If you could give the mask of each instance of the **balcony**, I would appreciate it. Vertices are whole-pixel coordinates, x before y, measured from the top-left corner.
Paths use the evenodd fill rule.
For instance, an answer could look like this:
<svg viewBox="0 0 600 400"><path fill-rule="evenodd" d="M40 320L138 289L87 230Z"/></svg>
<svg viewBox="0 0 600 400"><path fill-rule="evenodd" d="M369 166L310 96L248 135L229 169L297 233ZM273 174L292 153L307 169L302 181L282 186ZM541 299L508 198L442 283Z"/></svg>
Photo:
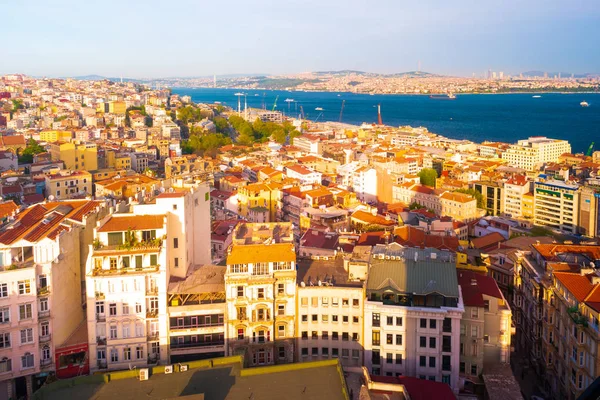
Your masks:
<svg viewBox="0 0 600 400"><path fill-rule="evenodd" d="M106 346L107 342L107 339L102 337L97 337L96 340L97 345L100 346Z"/></svg>
<svg viewBox="0 0 600 400"><path fill-rule="evenodd" d="M104 314L96 314L96 321L99 322L105 322L106 320L106 315Z"/></svg>
<svg viewBox="0 0 600 400"><path fill-rule="evenodd" d="M222 341L199 342L177 343L172 343L170 346L171 349L177 349L198 348L209 347L220 346L224 346L224 340L220 340Z"/></svg>
<svg viewBox="0 0 600 400"><path fill-rule="evenodd" d="M442 352L448 352L448 353L452 352L452 350L451 345L443 345L442 348Z"/></svg>
<svg viewBox="0 0 600 400"><path fill-rule="evenodd" d="M41 319L45 319L50 317L50 310L47 310L43 311L39 311L38 314L38 318Z"/></svg>
<svg viewBox="0 0 600 400"><path fill-rule="evenodd" d="M42 287L38 287L37 295L40 296L46 296L50 294L50 288L49 286L46 286Z"/></svg>
<svg viewBox="0 0 600 400"><path fill-rule="evenodd" d="M158 318L158 310L154 309L150 310L149 309L146 313L146 318L150 319L154 319Z"/></svg>
<svg viewBox="0 0 600 400"><path fill-rule="evenodd" d="M47 358L49 359L41 359L40 362L40 367L43 368L48 367L52 365L52 358Z"/></svg>
<svg viewBox="0 0 600 400"><path fill-rule="evenodd" d="M171 330L176 330L195 329L200 328L215 327L224 326L224 322L222 321L220 322L204 323L200 323L192 325L175 325L170 327ZM241 319L244 320L248 318L246 318Z"/></svg>
<svg viewBox="0 0 600 400"><path fill-rule="evenodd" d="M147 266L139 268L119 268L109 269L95 268L92 273L93 276L122 275L131 274L147 273L151 273L158 272L160 267L158 264L153 266Z"/></svg>
<svg viewBox="0 0 600 400"><path fill-rule="evenodd" d="M95 299L98 300L105 300L105 294L102 292L95 292Z"/></svg>
<svg viewBox="0 0 600 400"><path fill-rule="evenodd" d="M40 345L41 344L46 343L50 341L51 339L51 334L47 334L49 335L41 335L39 338Z"/></svg>
<svg viewBox="0 0 600 400"><path fill-rule="evenodd" d="M146 289L146 295L149 296L157 296L158 294L158 287L151 287Z"/></svg>
<svg viewBox="0 0 600 400"><path fill-rule="evenodd" d="M107 369L107 361L105 360L98 360L97 363L97 368L100 369Z"/></svg>
<svg viewBox="0 0 600 400"><path fill-rule="evenodd" d="M147 335L147 340L150 341L158 341L159 339L159 333L157 332L152 332Z"/></svg>

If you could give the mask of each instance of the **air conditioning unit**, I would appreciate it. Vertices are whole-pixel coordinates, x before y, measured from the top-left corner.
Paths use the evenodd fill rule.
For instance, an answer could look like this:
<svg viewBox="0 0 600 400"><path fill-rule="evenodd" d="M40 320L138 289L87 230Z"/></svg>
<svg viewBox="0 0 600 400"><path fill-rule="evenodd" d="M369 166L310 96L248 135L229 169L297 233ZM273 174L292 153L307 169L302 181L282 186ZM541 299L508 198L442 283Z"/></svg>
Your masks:
<svg viewBox="0 0 600 400"><path fill-rule="evenodd" d="M173 372L173 367L172 365L169 365L165 366L165 368L164 373L167 374L172 374Z"/></svg>
<svg viewBox="0 0 600 400"><path fill-rule="evenodd" d="M139 370L139 377L140 381L145 381L149 379L149 370L148 368L144 368Z"/></svg>
<svg viewBox="0 0 600 400"><path fill-rule="evenodd" d="M186 372L188 370L188 366L186 365L181 365L180 368L180 372Z"/></svg>

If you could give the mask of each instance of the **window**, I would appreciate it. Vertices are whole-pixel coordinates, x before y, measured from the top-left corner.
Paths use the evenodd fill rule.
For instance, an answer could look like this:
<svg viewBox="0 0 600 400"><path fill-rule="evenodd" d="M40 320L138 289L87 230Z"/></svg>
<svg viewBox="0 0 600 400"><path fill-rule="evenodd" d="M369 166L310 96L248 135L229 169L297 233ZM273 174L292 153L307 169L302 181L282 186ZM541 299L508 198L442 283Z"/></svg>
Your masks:
<svg viewBox="0 0 600 400"><path fill-rule="evenodd" d="M122 306L122 314L125 315L129 315L130 310L129 309L129 304L127 303L123 303Z"/></svg>
<svg viewBox="0 0 600 400"><path fill-rule="evenodd" d="M429 357L429 367L431 368L435 368L436 366L436 358L434 357Z"/></svg>
<svg viewBox="0 0 600 400"><path fill-rule="evenodd" d="M130 326L129 324L125 324L122 326L123 338L129 338L130 336Z"/></svg>
<svg viewBox="0 0 600 400"><path fill-rule="evenodd" d="M277 291L278 295L282 295L285 294L285 285L283 283L279 283L278 286Z"/></svg>
<svg viewBox="0 0 600 400"><path fill-rule="evenodd" d="M136 315L137 314L142 313L142 307L141 303L136 303L135 308Z"/></svg>
<svg viewBox="0 0 600 400"><path fill-rule="evenodd" d="M349 339L349 333L347 332L343 332L342 335L342 341L348 341Z"/></svg>
<svg viewBox="0 0 600 400"><path fill-rule="evenodd" d="M359 322L359 317L357 316L353 316L353 324L358 324Z"/></svg>
<svg viewBox="0 0 600 400"><path fill-rule="evenodd" d="M472 326L471 329L471 336L473 337L477 337L478 330L477 326Z"/></svg>
<svg viewBox="0 0 600 400"><path fill-rule="evenodd" d="M471 375L473 375L473 376L477 375L477 365L473 364L471 366Z"/></svg>
<svg viewBox="0 0 600 400"><path fill-rule="evenodd" d="M8 357L5 357L0 360L0 373L10 372L12 369L12 360L7 358Z"/></svg>
<svg viewBox="0 0 600 400"><path fill-rule="evenodd" d="M244 297L244 287L242 286L237 286L237 295L238 299L240 297Z"/></svg>
<svg viewBox="0 0 600 400"><path fill-rule="evenodd" d="M322 298L321 302L322 306L327 307L329 302L329 301L328 297L322 297Z"/></svg>
<svg viewBox="0 0 600 400"><path fill-rule="evenodd" d="M381 364L380 363L380 352L377 350L373 350L372 353L372 364L377 365Z"/></svg>
<svg viewBox="0 0 600 400"><path fill-rule="evenodd" d="M475 318L475 319L479 318L478 315L478 308L474 307L472 308L471 309L471 318Z"/></svg>
<svg viewBox="0 0 600 400"><path fill-rule="evenodd" d="M387 334L386 337L386 344L391 345L393 344L393 334Z"/></svg>
<svg viewBox="0 0 600 400"><path fill-rule="evenodd" d="M278 314L276 315L281 315L279 316L285 315L285 304L279 304L278 307Z"/></svg>
<svg viewBox="0 0 600 400"><path fill-rule="evenodd" d="M352 340L354 341L358 341L359 339L358 334L359 333L356 332L352 333Z"/></svg>
<svg viewBox="0 0 600 400"><path fill-rule="evenodd" d="M437 323L438 322L434 319L430 319L429 324L430 329L436 329Z"/></svg>
<svg viewBox="0 0 600 400"><path fill-rule="evenodd" d="M29 353L25 353L21 358L21 364L23 369L29 368L33 368L34 366L34 358L33 354Z"/></svg>
<svg viewBox="0 0 600 400"><path fill-rule="evenodd" d="M317 331L311 331L311 338L315 340L318 339L318 335ZM336 332L335 334L337 334Z"/></svg>
<svg viewBox="0 0 600 400"><path fill-rule="evenodd" d="M172 207L173 210L177 210L177 204L173 204Z"/></svg>
<svg viewBox="0 0 600 400"><path fill-rule="evenodd" d="M20 304L19 307L19 320L31 319L32 317L32 307L30 303L26 303L28 304Z"/></svg>
<svg viewBox="0 0 600 400"><path fill-rule="evenodd" d="M307 340L308 338L308 331L302 331L301 336L303 340Z"/></svg>
<svg viewBox="0 0 600 400"><path fill-rule="evenodd" d="M380 332L378 331L373 331L372 334L372 345L377 346L381 345L380 344Z"/></svg>
<svg viewBox="0 0 600 400"><path fill-rule="evenodd" d="M305 298L301 298L301 306L306 307L308 306L308 298L304 297Z"/></svg>
<svg viewBox="0 0 600 400"><path fill-rule="evenodd" d="M484 300L484 309L487 313L489 310L489 300Z"/></svg>
<svg viewBox="0 0 600 400"><path fill-rule="evenodd" d="M239 328L237 331L237 339L239 340L243 340L245 336L244 330L243 328Z"/></svg>
<svg viewBox="0 0 600 400"><path fill-rule="evenodd" d="M0 286L0 298L3 298L8 297L8 284L6 283L1 283Z"/></svg>
<svg viewBox="0 0 600 400"><path fill-rule="evenodd" d="M281 347L283 346L279 347L278 348L278 355L279 359L285 359L285 347Z"/></svg>
<svg viewBox="0 0 600 400"><path fill-rule="evenodd" d="M152 266L156 266L158 264L157 257L159 257L155 254L151 254L150 257L150 265Z"/></svg>
<svg viewBox="0 0 600 400"><path fill-rule="evenodd" d="M48 336L49 334L49 323L46 321L41 324L41 329L40 336Z"/></svg>
<svg viewBox="0 0 600 400"><path fill-rule="evenodd" d="M338 357L339 355L339 349L337 348L332 348L332 356L334 357Z"/></svg>
<svg viewBox="0 0 600 400"><path fill-rule="evenodd" d="M359 299L353 299L352 302L352 306L355 307L359 307Z"/></svg>
<svg viewBox="0 0 600 400"><path fill-rule="evenodd" d="M41 312L45 312L49 310L48 303L48 298L44 298L40 299L40 310Z"/></svg>
<svg viewBox="0 0 600 400"><path fill-rule="evenodd" d="M311 321L314 322L318 322L318 316L317 314L313 314L312 316L311 314Z"/></svg>
<svg viewBox="0 0 600 400"><path fill-rule="evenodd" d="M318 297L311 297L311 307L318 307Z"/></svg>
<svg viewBox="0 0 600 400"><path fill-rule="evenodd" d="M391 316L389 316L385 319L387 319L387 325L393 325L393 320L395 319Z"/></svg>
<svg viewBox="0 0 600 400"><path fill-rule="evenodd" d="M264 288L258 288L257 293L258 300L259 299L264 299L265 297L265 292Z"/></svg>
<svg viewBox="0 0 600 400"><path fill-rule="evenodd" d="M175 267L179 267L179 258L175 257L174 260L174 265Z"/></svg>
<svg viewBox="0 0 600 400"><path fill-rule="evenodd" d="M117 314L117 307L116 303L110 303L109 306L109 315L112 316L116 316Z"/></svg>
<svg viewBox="0 0 600 400"><path fill-rule="evenodd" d="M426 367L427 363L427 357L425 356L420 356L420 360L419 363L420 367Z"/></svg>
<svg viewBox="0 0 600 400"><path fill-rule="evenodd" d="M112 339L116 339L117 337L117 327L115 325L111 325L113 326L110 326L110 338Z"/></svg>
<svg viewBox="0 0 600 400"><path fill-rule="evenodd" d="M18 289L19 295L31 294L31 289L30 282L29 280L25 280L21 281L18 281Z"/></svg>
<svg viewBox="0 0 600 400"><path fill-rule="evenodd" d="M10 348L11 346L11 338L10 333L6 332L8 333L0 333L0 349L6 348Z"/></svg>
<svg viewBox="0 0 600 400"><path fill-rule="evenodd" d="M483 339L485 343L489 343L489 335L484 335Z"/></svg>
<svg viewBox="0 0 600 400"><path fill-rule="evenodd" d="M110 358L111 362L118 362L119 360L118 353L117 349L111 349L110 352Z"/></svg>
<svg viewBox="0 0 600 400"><path fill-rule="evenodd" d="M305 314L301 316L301 322L306 323L308 322L308 315Z"/></svg>
<svg viewBox="0 0 600 400"><path fill-rule="evenodd" d="M429 340L429 347L433 349L437 348L436 347L436 338L434 337L430 337Z"/></svg>
<svg viewBox="0 0 600 400"><path fill-rule="evenodd" d="M136 323L135 327L135 331L136 337L140 337L144 336L144 325L140 324L141 323Z"/></svg>
<svg viewBox="0 0 600 400"><path fill-rule="evenodd" d="M421 318L420 321L420 328L427 328L427 319L423 318Z"/></svg>
<svg viewBox="0 0 600 400"><path fill-rule="evenodd" d="M380 314L378 313L373 313L372 316L372 326L377 327L381 326L380 325Z"/></svg>
<svg viewBox="0 0 600 400"><path fill-rule="evenodd" d="M283 325L278 325L278 330L277 334L279 338L281 338L285 337L285 326Z"/></svg>
<svg viewBox="0 0 600 400"><path fill-rule="evenodd" d="M423 336L421 336L420 339L420 346L421 348L425 348L427 345L427 338Z"/></svg>
<svg viewBox="0 0 600 400"><path fill-rule="evenodd" d="M349 350L347 349L342 349L342 358L348 358L349 356Z"/></svg>
<svg viewBox="0 0 600 400"><path fill-rule="evenodd" d="M396 345L402 345L403 343L403 336L401 334L397 334L396 337Z"/></svg>
<svg viewBox="0 0 600 400"><path fill-rule="evenodd" d="M332 340L336 340L335 341L339 340L339 333L334 331L333 333L332 331Z"/></svg>
<svg viewBox="0 0 600 400"><path fill-rule="evenodd" d="M402 360L403 358L402 354L396 354L395 361L396 364L400 365L402 364Z"/></svg>
<svg viewBox="0 0 600 400"><path fill-rule="evenodd" d="M337 323L338 321L338 315L332 315L332 322Z"/></svg>
<svg viewBox="0 0 600 400"><path fill-rule="evenodd" d="M465 373L465 362L460 362L459 367L459 372L461 373Z"/></svg>
<svg viewBox="0 0 600 400"><path fill-rule="evenodd" d="M386 356L386 363L388 364L392 364L393 362L393 354L391 353L387 353Z"/></svg>
<svg viewBox="0 0 600 400"><path fill-rule="evenodd" d="M123 360L126 361L132 360L131 359L131 349L127 347L128 348L124 348L123 353Z"/></svg>
<svg viewBox="0 0 600 400"><path fill-rule="evenodd" d="M311 350L311 355L314 356L318 356L319 354L319 349L317 347L313 347Z"/></svg>
<svg viewBox="0 0 600 400"><path fill-rule="evenodd" d="M137 347L136 348L136 359L143 359L143 347L139 346Z"/></svg>
<svg viewBox="0 0 600 400"><path fill-rule="evenodd" d="M308 348L302 348L301 351L301 355L304 356L308 356Z"/></svg>
<svg viewBox="0 0 600 400"><path fill-rule="evenodd" d="M358 359L360 355L360 354L359 350L355 349L353 349L352 352L352 358L354 359Z"/></svg>
<svg viewBox="0 0 600 400"><path fill-rule="evenodd" d="M342 299L342 306L346 307L349 306L349 299Z"/></svg>
<svg viewBox="0 0 600 400"><path fill-rule="evenodd" d="M173 248L176 249L178 248L178 238L173 238Z"/></svg>
<svg viewBox="0 0 600 400"><path fill-rule="evenodd" d="M328 331L323 331L322 334L322 339L327 340L328 340L329 336Z"/></svg>
<svg viewBox="0 0 600 400"><path fill-rule="evenodd" d="M450 318L444 318L443 325L443 332L447 332L448 333L452 331L451 322L452 322Z"/></svg>
<svg viewBox="0 0 600 400"><path fill-rule="evenodd" d="M0 324L10 322L10 308L8 307L3 307L5 308L0 308Z"/></svg>
<svg viewBox="0 0 600 400"><path fill-rule="evenodd" d="M403 326L403 317L396 317L396 326Z"/></svg>
<svg viewBox="0 0 600 400"><path fill-rule="evenodd" d="M321 354L324 356L328 356L329 354L329 348L325 347L324 346L321 350Z"/></svg>
<svg viewBox="0 0 600 400"><path fill-rule="evenodd" d="M339 305L339 301L337 297L333 297L332 300L332 306L334 307L338 307Z"/></svg>

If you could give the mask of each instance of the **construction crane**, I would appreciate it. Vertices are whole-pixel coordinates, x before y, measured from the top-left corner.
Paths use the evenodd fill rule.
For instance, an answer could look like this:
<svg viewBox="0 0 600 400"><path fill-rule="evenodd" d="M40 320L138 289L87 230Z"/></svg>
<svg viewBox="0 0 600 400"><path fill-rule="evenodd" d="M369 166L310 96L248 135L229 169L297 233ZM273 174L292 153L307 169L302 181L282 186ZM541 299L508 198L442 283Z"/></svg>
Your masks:
<svg viewBox="0 0 600 400"><path fill-rule="evenodd" d="M272 111L276 111L275 110L277 106L277 102L279 95L277 95L273 105Z"/></svg>
<svg viewBox="0 0 600 400"><path fill-rule="evenodd" d="M593 142L592 142L589 147L586 153L586 156L592 156L595 143Z"/></svg>
<svg viewBox="0 0 600 400"><path fill-rule="evenodd" d="M305 117L303 107L304 106L300 105L300 112L301 112L300 114L301 120L304 120Z"/></svg>
<svg viewBox="0 0 600 400"><path fill-rule="evenodd" d="M342 122L343 110L344 110L345 100L342 100L341 111L340 110L339 120L340 124Z"/></svg>

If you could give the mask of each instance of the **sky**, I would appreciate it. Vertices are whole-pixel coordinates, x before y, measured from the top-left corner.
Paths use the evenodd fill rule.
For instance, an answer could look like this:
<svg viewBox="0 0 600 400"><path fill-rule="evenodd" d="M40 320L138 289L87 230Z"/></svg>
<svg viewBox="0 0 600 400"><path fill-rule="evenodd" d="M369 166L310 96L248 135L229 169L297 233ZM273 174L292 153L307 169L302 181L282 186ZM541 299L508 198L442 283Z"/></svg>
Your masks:
<svg viewBox="0 0 600 400"><path fill-rule="evenodd" d="M37 76L61 77L95 74L113 77L145 78L225 75L230 74L287 74L314 71L351 69L379 73L391 73L417 70L420 62L422 71L461 76L481 75L489 69L510 74L533 70L576 73L600 72L600 51L596 48L600 32L600 1L596 0L366 0L229 0L223 1L195 0L119 0L52 1L42 0L18 1L0 0L3 40L0 49L0 74L21 73Z"/></svg>

